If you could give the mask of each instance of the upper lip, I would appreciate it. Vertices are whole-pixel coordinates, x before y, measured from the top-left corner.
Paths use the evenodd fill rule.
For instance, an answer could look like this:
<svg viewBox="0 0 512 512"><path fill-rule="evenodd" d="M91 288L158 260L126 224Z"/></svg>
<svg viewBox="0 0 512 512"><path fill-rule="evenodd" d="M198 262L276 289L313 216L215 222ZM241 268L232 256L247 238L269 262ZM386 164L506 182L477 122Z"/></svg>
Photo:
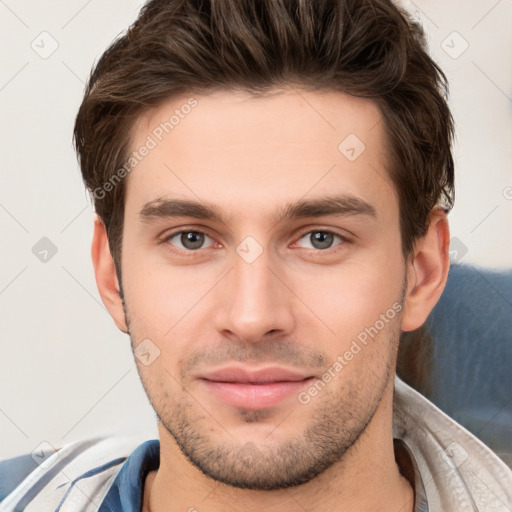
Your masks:
<svg viewBox="0 0 512 512"><path fill-rule="evenodd" d="M312 374L307 374L281 367L275 366L253 369L241 366L229 366L200 374L198 378L211 381L220 382L247 383L265 384L265 383L289 381L300 381L312 377Z"/></svg>

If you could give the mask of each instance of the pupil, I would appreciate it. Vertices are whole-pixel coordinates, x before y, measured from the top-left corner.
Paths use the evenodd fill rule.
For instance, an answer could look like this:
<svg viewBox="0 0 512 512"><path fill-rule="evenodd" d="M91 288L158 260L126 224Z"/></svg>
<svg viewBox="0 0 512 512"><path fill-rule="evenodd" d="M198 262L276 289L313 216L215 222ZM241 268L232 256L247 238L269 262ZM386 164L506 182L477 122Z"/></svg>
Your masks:
<svg viewBox="0 0 512 512"><path fill-rule="evenodd" d="M186 247L190 249L194 249L198 248L202 245L203 241L203 235L199 233L195 232L187 232L182 234L181 239L182 244Z"/></svg>
<svg viewBox="0 0 512 512"><path fill-rule="evenodd" d="M332 239L333 235L329 233L321 232L316 232L310 236L312 236L312 245L316 248L322 249L323 248L328 248L332 243Z"/></svg>

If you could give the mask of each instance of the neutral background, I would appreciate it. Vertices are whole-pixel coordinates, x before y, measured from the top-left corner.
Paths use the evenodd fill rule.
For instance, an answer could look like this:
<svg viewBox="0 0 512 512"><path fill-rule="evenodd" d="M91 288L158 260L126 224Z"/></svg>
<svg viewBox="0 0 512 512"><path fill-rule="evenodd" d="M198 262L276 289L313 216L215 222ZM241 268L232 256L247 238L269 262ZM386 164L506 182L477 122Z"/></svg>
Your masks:
<svg viewBox="0 0 512 512"><path fill-rule="evenodd" d="M1 255L0 278L0 309L2 332L0 363L0 458L34 450L43 442L55 446L94 435L117 432L156 435L156 421L140 384L129 345L129 338L117 330L97 292L90 255L93 213L91 202L82 183L71 141L72 127L89 71L109 43L135 19L142 2L133 0L93 0L29 1L0 0L1 61L0 74L1 157L0 218ZM512 0L435 0L404 3L424 25L428 33L431 52L451 81L451 104L457 127L456 158L456 205L450 216L454 259L476 265L497 268L512 267L512 16Z"/></svg>

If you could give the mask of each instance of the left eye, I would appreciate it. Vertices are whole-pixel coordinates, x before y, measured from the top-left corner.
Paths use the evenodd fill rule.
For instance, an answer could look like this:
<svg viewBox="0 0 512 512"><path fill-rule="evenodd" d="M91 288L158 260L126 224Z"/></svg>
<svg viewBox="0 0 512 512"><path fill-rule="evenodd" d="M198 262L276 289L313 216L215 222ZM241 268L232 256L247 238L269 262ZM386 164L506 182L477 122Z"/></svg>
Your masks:
<svg viewBox="0 0 512 512"><path fill-rule="evenodd" d="M324 249L328 249L332 246L334 238L339 238L343 243L346 239L340 235L327 231L315 230L317 231L311 231L302 235L301 239L310 240L313 249L321 250Z"/></svg>

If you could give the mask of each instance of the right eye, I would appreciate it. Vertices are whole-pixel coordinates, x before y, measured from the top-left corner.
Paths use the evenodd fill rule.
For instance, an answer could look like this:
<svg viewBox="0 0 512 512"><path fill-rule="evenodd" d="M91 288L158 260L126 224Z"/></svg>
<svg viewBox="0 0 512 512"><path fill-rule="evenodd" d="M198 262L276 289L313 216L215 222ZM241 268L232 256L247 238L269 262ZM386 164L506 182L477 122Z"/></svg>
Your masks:
<svg viewBox="0 0 512 512"><path fill-rule="evenodd" d="M163 242L170 242L170 245L181 244L180 250L188 252L192 252L202 248L206 238L211 238L205 233L200 231L190 230L181 230L170 234L166 236L163 240Z"/></svg>

